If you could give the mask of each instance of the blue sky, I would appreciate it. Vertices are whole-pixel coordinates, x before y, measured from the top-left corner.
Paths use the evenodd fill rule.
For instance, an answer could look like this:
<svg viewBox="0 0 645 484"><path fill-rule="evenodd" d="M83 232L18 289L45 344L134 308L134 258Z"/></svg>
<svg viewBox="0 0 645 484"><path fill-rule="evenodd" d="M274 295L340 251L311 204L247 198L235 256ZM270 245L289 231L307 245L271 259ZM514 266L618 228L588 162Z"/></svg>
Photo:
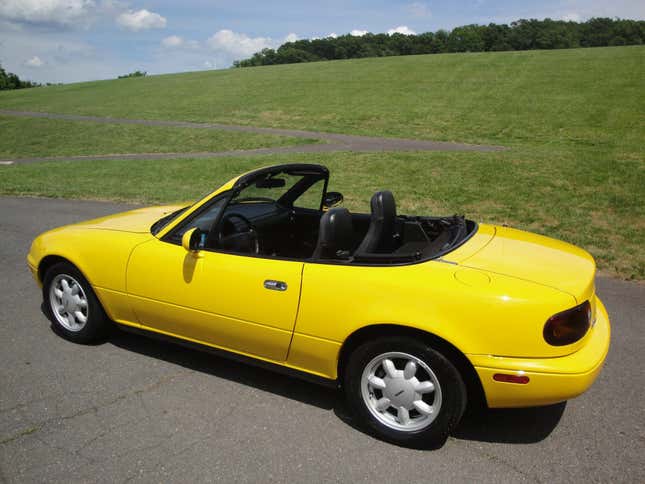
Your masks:
<svg viewBox="0 0 645 484"><path fill-rule="evenodd" d="M70 82L109 78L139 69L153 74L229 67L233 60L244 58L265 47L276 47L288 39L320 37L334 35L388 32L418 33L472 23L507 22L521 18L545 18L583 20L596 16L645 19L645 0L547 0L541 1L507 0L334 0L315 2L300 0L181 0L0 0L0 62L4 68L28 79L43 82Z"/></svg>

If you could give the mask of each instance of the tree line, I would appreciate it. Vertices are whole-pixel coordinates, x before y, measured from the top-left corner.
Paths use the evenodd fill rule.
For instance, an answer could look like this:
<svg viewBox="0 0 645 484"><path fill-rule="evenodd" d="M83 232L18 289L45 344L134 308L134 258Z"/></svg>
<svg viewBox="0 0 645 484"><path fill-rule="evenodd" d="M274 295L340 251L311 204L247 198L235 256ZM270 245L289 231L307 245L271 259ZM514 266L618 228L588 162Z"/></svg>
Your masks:
<svg viewBox="0 0 645 484"><path fill-rule="evenodd" d="M265 49L244 60L234 61L234 67L245 67L342 59L421 54L548 49L629 45L641 45L645 40L645 21L604 18L593 18L585 22L554 20L548 18L543 20L521 19L509 24L467 25L454 28L450 31L442 30L415 35L393 34L366 34L362 36L347 35L317 39L305 39L286 43L275 49Z"/></svg>
<svg viewBox="0 0 645 484"><path fill-rule="evenodd" d="M40 84L30 81L21 80L17 75L10 72L6 72L4 68L0 64L0 90L18 89L34 87L40 86Z"/></svg>
<svg viewBox="0 0 645 484"><path fill-rule="evenodd" d="M120 75L119 74L118 79L132 78L142 77L146 77L148 72L144 71L136 70L136 71L124 75Z"/></svg>

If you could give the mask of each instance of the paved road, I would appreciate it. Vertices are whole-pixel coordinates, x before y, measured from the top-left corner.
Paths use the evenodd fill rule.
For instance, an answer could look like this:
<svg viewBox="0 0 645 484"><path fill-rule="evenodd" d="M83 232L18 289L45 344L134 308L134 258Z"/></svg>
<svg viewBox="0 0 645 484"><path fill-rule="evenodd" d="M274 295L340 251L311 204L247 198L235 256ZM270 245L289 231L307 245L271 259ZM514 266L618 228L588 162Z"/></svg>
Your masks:
<svg viewBox="0 0 645 484"><path fill-rule="evenodd" d="M386 482L645 482L644 353L645 285L600 278L597 285L613 320L613 345L601 377L587 394L564 405L524 410L488 411L463 423L442 449L434 451L408 450L377 441L354 428L336 392L208 355L122 333L99 346L77 346L54 335L40 309L41 296L27 270L24 259L32 238L42 231L55 226L124 209L122 205L93 202L0 198L0 366L0 482L128 482Z"/></svg>
<svg viewBox="0 0 645 484"><path fill-rule="evenodd" d="M152 126L159 126L244 132L296 137L301 138L322 140L326 143L307 144L295 146L221 152L179 153L148 153L107 155L49 157L30 157L8 160L17 163L26 163L62 160L91 160L124 159L140 160L147 159L212 157L229 156L248 156L273 153L302 153L347 151L364 152L411 151L497 151L505 149L499 146L490 146L393 138L383 138L286 129L178 121L129 119L37 112L8 110L0 109L0 115L44 118L103 123L130 124Z"/></svg>

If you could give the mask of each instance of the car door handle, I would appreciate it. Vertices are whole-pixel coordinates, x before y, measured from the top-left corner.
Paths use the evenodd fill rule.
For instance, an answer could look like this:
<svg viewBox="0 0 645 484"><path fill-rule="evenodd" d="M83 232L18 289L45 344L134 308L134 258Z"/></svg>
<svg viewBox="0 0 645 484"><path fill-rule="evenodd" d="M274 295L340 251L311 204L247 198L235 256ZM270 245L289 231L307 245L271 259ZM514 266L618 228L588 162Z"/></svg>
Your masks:
<svg viewBox="0 0 645 484"><path fill-rule="evenodd" d="M286 291L288 287L286 283L282 281L272 280L265 280L264 283L264 288L271 290L282 291Z"/></svg>

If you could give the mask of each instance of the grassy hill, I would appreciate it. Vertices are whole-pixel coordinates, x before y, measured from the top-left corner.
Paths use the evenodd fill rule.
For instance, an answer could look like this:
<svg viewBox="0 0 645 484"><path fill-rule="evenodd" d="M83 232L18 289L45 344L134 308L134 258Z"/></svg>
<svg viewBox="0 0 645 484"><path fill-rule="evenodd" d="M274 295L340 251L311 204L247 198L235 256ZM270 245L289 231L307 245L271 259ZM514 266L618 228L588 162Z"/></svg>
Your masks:
<svg viewBox="0 0 645 484"><path fill-rule="evenodd" d="M95 82L0 93L0 106L7 108L96 115L250 124L366 134L477 142L540 143L552 141L610 143L622 134L635 135L633 121L639 121L643 130L642 107L645 102L644 77L645 47L632 47L516 52L427 55L352 60L201 72Z"/></svg>
<svg viewBox="0 0 645 484"><path fill-rule="evenodd" d="M505 145L511 149L497 153L320 154L259 157L246 160L185 160L139 163L112 162L64 163L11 167L0 172L0 193L158 201L192 198L241 170L270 163L313 160L333 168L332 186L347 193L349 208L366 210L371 191L385 186L394 190L404 213L464 212L478 220L516 225L577 243L594 253L605 270L630 278L645 279L645 149L645 46L545 51L427 55L339 61L203 72L95 82L0 93L0 108L137 118L216 122ZM108 180L122 173L126 166L133 181L132 187ZM103 183L92 183L99 172ZM57 183L72 178L76 183Z"/></svg>

